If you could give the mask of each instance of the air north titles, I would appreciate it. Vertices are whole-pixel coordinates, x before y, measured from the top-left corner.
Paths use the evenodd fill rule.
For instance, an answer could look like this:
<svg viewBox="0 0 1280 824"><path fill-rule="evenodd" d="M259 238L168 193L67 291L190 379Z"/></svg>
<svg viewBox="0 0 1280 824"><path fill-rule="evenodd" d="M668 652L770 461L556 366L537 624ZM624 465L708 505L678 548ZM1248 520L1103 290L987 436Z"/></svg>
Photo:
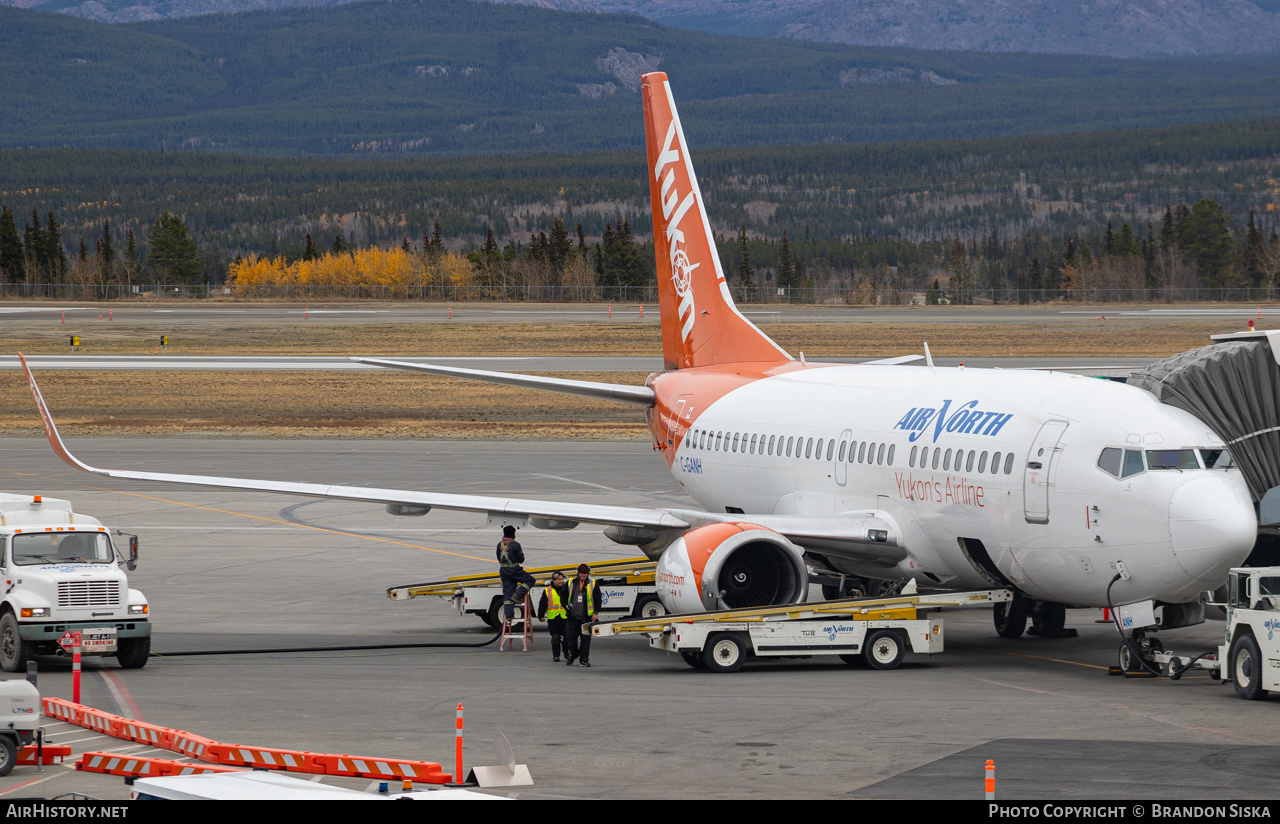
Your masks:
<svg viewBox="0 0 1280 824"><path fill-rule="evenodd" d="M977 408L980 401L972 400L951 411L952 399L943 400L941 408L921 407L910 409L893 428L912 432L908 440L914 443L923 435L932 432L932 442L936 443L941 433L967 434L995 436L1012 417L1012 413L1001 413Z"/></svg>

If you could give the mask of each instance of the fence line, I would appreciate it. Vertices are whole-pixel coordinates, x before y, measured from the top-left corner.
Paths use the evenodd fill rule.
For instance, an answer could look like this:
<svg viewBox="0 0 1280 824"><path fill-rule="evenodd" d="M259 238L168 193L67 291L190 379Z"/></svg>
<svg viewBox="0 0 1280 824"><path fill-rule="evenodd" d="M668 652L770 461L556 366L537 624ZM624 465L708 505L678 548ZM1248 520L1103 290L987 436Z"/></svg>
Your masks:
<svg viewBox="0 0 1280 824"><path fill-rule="evenodd" d="M0 286L0 295L5 299L40 299L84 301L273 299L297 301L356 300L461 302L488 301L527 302L605 302L657 304L657 285L604 287L512 285L424 285L418 286L338 285L229 286L221 284L120 284L98 285L14 283ZM1204 287L1120 289L1085 288L1075 289L972 289L960 296L945 289L937 293L895 289L847 288L829 285L811 288L731 287L735 302L749 304L923 305L930 304L1136 303L1141 304L1199 302L1254 303L1272 302L1280 297L1275 287Z"/></svg>

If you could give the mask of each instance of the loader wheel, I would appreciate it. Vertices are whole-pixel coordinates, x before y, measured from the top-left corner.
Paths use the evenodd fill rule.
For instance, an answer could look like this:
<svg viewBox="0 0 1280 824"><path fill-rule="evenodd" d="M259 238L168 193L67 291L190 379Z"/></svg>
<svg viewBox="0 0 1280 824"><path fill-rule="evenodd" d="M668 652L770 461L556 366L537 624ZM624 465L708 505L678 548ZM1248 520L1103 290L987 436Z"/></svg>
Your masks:
<svg viewBox="0 0 1280 824"><path fill-rule="evenodd" d="M741 640L731 633L717 633L710 637L705 648L703 656L707 669L713 672L733 673L741 669L746 656L745 648Z"/></svg>
<svg viewBox="0 0 1280 824"><path fill-rule="evenodd" d="M656 595L648 595L640 597L633 611L634 618L649 619L661 617L666 615L667 611L665 607Z"/></svg>
<svg viewBox="0 0 1280 824"><path fill-rule="evenodd" d="M7 776L12 770L16 763L17 757L17 748L12 738L8 735L0 735L0 777Z"/></svg>
<svg viewBox="0 0 1280 824"><path fill-rule="evenodd" d="M686 664L695 669L706 669L707 667L702 651L698 650L684 650L679 653Z"/></svg>
<svg viewBox="0 0 1280 824"><path fill-rule="evenodd" d="M893 630L881 629L872 634L868 640L864 649L864 656L867 664L874 669L885 670L895 669L901 662L905 653L905 649L902 638Z"/></svg>
<svg viewBox="0 0 1280 824"><path fill-rule="evenodd" d="M1262 688L1262 657L1256 641L1251 634L1245 634L1238 638L1232 650L1230 660L1235 692L1238 696L1247 700L1259 700L1267 697L1269 691Z"/></svg>
<svg viewBox="0 0 1280 824"><path fill-rule="evenodd" d="M123 639L119 642L116 657L121 667L128 669L140 669L145 666L149 658L151 646L151 640L150 636L130 639Z"/></svg>
<svg viewBox="0 0 1280 824"><path fill-rule="evenodd" d="M501 595L495 595L491 601L488 611L480 614L481 620L495 630L499 630L502 628L504 619L503 608L503 599Z"/></svg>
<svg viewBox="0 0 1280 824"><path fill-rule="evenodd" d="M34 651L32 644L21 639L19 626L12 612L7 612L0 620L0 668L7 672L15 672L24 671L27 662L32 656Z"/></svg>
<svg viewBox="0 0 1280 824"><path fill-rule="evenodd" d="M997 634L1001 637L1011 639L1019 638L1025 632L1028 616L1027 601L1019 599L1008 603L999 603L994 606L993 613L993 621Z"/></svg>

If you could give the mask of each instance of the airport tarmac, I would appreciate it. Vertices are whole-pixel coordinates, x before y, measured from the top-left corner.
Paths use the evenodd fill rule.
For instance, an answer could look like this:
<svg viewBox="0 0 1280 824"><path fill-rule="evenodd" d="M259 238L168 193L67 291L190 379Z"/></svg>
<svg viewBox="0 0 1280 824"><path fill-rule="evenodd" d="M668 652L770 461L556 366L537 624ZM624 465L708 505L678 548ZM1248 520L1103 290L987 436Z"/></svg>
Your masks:
<svg viewBox="0 0 1280 824"><path fill-rule="evenodd" d="M86 664L85 703L226 742L452 762L455 706L466 706L466 764L494 763L492 734L504 732L537 784L501 794L524 798L982 798L985 760L997 759L999 799L1271 799L1280 794L1276 763L1280 700L1248 702L1202 675L1175 681L1108 678L1119 640L1093 609L1068 612L1075 639L997 638L987 610L947 613L948 651L932 659L909 655L902 667L889 673L850 667L832 658L749 664L732 676L697 671L635 639L596 639L591 670L551 663L544 632L534 652L500 652L487 642L494 633L474 618L461 618L443 601L390 602L387 587L491 569L498 532L476 515L433 512L422 518L392 518L379 506L276 495L115 481L74 471L57 460L43 439L0 438L0 489L69 498L77 510L141 537L141 560L130 582L149 596L155 624L155 656L143 670L120 670L111 659ZM89 463L111 467L661 506L690 503L646 443L236 440L76 440L70 445ZM39 772L22 766L0 782L0 797L53 796L73 791L104 799L129 797L122 779L73 771L68 763ZM589 527L567 532L520 531L531 566L634 556ZM192 656L182 652L387 644L457 645L391 650ZM1221 622L1164 634L1165 646L1196 654L1219 643ZM64 659L40 659L42 694L71 697L70 668ZM63 725L51 738L84 749L141 748Z"/></svg>

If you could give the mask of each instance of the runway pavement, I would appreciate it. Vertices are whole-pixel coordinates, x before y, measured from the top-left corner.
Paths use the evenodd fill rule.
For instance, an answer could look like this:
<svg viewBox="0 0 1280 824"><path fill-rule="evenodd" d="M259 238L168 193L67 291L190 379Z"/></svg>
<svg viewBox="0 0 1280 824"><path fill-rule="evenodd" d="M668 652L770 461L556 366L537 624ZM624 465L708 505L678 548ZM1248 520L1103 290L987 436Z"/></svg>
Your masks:
<svg viewBox="0 0 1280 824"><path fill-rule="evenodd" d="M281 302L214 302L157 301L117 303L4 302L0 307L0 324L82 326L99 322L127 324L162 332L167 329L216 326L291 325L311 322L349 326L400 324L429 324L596 323L605 322L659 324L656 302L645 306L642 318L639 303L522 303L334 302L289 303ZM751 320L765 328L774 323L822 323L969 324L995 325L1036 323L1068 326L1102 317L1133 323L1186 319L1237 321L1241 325L1249 318L1275 319L1280 313L1280 307L1262 307L1252 304L1158 305L1109 304L1089 306L1057 303L1032 305L940 306L870 306L783 304L745 305L738 308Z"/></svg>
<svg viewBox="0 0 1280 824"><path fill-rule="evenodd" d="M1068 612L1079 638L999 640L986 611L948 613L948 652L930 659L911 655L900 669L881 673L822 658L748 665L733 676L696 671L636 640L596 639L591 670L551 663L543 634L534 652L499 652L493 646L201 657L174 655L184 651L428 642L471 646L493 636L477 619L459 617L444 601L391 602L386 587L490 569L498 533L479 516L433 512L422 518L392 518L379 506L240 492L117 482L69 470L40 439L0 439L0 490L70 498L78 510L141 537L141 561L130 581L151 599L157 656L143 670L119 670L112 661L89 660L85 702L219 740L306 750L436 760L452 767L455 706L465 705L467 764L494 763L492 736L502 730L535 778L536 786L502 794L528 798L981 798L984 761L997 758L1002 799L1270 799L1280 794L1280 776L1259 766L1275 762L1280 701L1247 702L1205 677L1146 681L1107 677L1119 641L1093 610ZM646 444L149 439L77 440L71 446L90 463L117 467L660 506L690 503ZM101 798L127 798L123 781L55 766L39 774L24 766L0 782L0 798L78 792ZM520 531L531 566L633 556L583 526L571 532ZM1221 622L1165 634L1166 646L1197 653L1218 643ZM70 674L65 659L41 659L42 694L70 697ZM77 749L128 745L62 726L53 735Z"/></svg>

